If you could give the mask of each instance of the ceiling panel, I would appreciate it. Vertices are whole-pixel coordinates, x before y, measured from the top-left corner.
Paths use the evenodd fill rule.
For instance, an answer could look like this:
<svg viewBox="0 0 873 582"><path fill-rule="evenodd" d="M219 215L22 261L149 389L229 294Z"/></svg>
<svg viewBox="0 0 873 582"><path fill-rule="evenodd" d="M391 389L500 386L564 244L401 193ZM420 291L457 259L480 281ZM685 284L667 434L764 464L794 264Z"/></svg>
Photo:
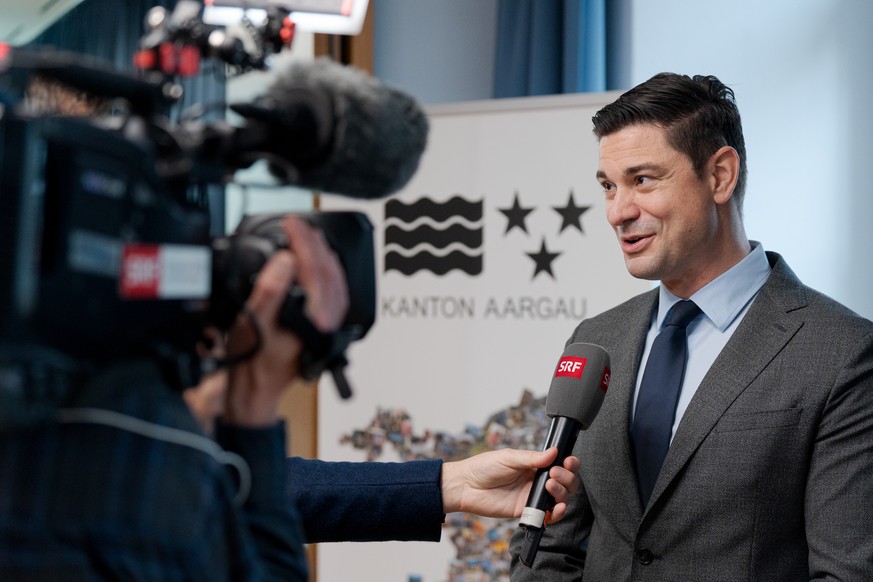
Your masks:
<svg viewBox="0 0 873 582"><path fill-rule="evenodd" d="M25 44L38 35L54 22L83 0L0 0L0 41L16 45Z"/></svg>

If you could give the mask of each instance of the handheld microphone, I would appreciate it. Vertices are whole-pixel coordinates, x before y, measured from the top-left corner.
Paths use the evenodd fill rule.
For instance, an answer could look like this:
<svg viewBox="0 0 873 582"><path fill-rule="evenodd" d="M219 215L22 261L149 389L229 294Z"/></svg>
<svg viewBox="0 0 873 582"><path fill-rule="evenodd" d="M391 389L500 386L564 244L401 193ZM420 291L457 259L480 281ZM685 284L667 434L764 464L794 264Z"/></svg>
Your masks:
<svg viewBox="0 0 873 582"><path fill-rule="evenodd" d="M251 152L255 149L270 153L270 171L284 182L307 189L365 199L379 198L393 193L405 186L417 169L427 141L428 121L422 109L410 95L384 84L360 70L320 58L310 62L294 62L280 72L266 94L247 104L235 104L230 107L250 122L241 135L239 150Z"/></svg>
<svg viewBox="0 0 873 582"><path fill-rule="evenodd" d="M572 452L579 432L590 427L601 406L610 380L609 355L602 347L587 343L573 343L566 347L556 367L546 400L545 412L552 420L543 450L558 447L558 454L552 466L560 466ZM546 490L545 485L549 477L549 467L538 470L532 484L530 493L519 523L525 534L519 559L526 567L532 566L545 526L546 512L553 508L555 500Z"/></svg>

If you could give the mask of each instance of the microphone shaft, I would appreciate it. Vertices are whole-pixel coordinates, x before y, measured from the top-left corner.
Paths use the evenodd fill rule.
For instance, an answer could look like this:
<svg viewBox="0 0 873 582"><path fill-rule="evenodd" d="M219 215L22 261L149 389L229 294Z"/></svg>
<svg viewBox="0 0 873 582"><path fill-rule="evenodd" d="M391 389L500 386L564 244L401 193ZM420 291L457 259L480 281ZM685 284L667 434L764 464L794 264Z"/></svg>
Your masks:
<svg viewBox="0 0 873 582"><path fill-rule="evenodd" d="M519 524L524 528L524 537L519 558L525 566L531 567L537 552L544 529L545 513L554 507L555 500L552 495L547 492L545 486L551 467L562 465L564 460L571 454L578 434L582 427L581 423L571 418L560 416L555 416L552 421L543 450L553 447L558 447L558 455L550 467L539 469L534 479L526 506L523 512Z"/></svg>
<svg viewBox="0 0 873 582"><path fill-rule="evenodd" d="M545 484L549 477L549 471L551 467L562 465L564 460L571 454L578 434L581 429L581 424L577 421L568 417L556 416L552 421L543 451L553 447L558 447L558 455L550 467L542 468L538 470L534 479L525 509L520 520L520 524L541 528L544 522L545 512L552 509L555 499L545 490Z"/></svg>

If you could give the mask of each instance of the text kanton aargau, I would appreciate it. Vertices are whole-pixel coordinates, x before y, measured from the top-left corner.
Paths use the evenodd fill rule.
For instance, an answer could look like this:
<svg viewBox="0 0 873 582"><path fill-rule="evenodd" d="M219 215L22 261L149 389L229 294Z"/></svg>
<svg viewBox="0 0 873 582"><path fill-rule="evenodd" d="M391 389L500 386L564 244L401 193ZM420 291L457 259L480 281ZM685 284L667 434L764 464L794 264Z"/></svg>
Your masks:
<svg viewBox="0 0 873 582"><path fill-rule="evenodd" d="M490 297L486 299L472 297L432 295L434 296L381 296L381 317L388 318L449 319L507 319L544 320L563 319L578 321L585 318L587 309L587 299L582 297L522 296Z"/></svg>

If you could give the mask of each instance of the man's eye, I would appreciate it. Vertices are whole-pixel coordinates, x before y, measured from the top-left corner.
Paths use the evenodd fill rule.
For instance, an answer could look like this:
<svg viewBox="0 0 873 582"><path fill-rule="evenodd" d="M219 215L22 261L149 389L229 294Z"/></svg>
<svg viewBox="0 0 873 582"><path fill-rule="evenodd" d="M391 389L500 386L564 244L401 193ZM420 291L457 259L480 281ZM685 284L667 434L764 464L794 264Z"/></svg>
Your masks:
<svg viewBox="0 0 873 582"><path fill-rule="evenodd" d="M635 182L639 185L641 185L651 181L651 178L647 176L638 176L635 178Z"/></svg>

